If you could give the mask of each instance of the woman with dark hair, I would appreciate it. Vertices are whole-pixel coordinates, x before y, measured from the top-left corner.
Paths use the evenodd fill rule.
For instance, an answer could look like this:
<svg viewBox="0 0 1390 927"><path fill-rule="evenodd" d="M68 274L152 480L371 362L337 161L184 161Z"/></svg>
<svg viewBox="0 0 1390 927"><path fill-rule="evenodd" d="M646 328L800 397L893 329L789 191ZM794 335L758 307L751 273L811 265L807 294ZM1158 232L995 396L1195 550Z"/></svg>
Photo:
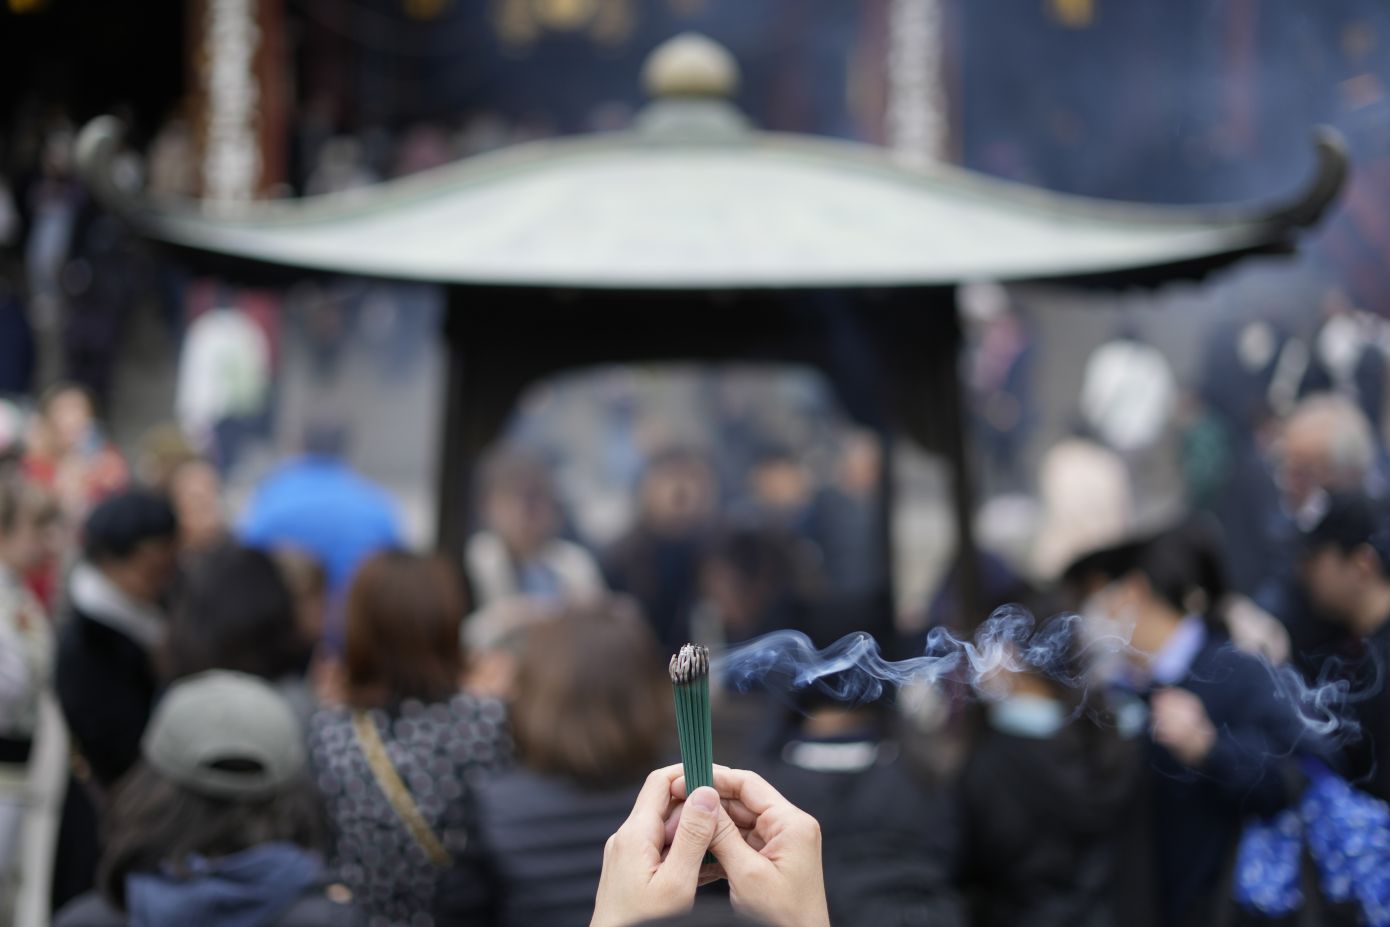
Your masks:
<svg viewBox="0 0 1390 927"><path fill-rule="evenodd" d="M1147 775L1143 783L1149 808L1162 924L1212 924L1223 900L1219 888L1247 816L1273 814L1291 802L1297 753L1318 752L1319 744L1304 730L1288 701L1279 698L1268 667L1235 649L1226 636L1217 607L1226 593L1214 540L1201 523L1191 522L1158 534L1093 553L1071 565L1064 577L1083 604L1084 620L1104 633L1127 635L1131 646L1119 682L1141 700L1128 702L1132 710L1147 704Z"/></svg>
<svg viewBox="0 0 1390 927"><path fill-rule="evenodd" d="M465 606L456 575L444 560L399 551L373 555L356 573L346 603L345 706L319 712L310 723L310 757L329 813L335 868L377 925L432 927L436 923L471 923L483 916L487 895L476 870L472 790L477 777L507 764L511 751L502 704L465 695L459 689L464 666L459 627Z"/></svg>
<svg viewBox="0 0 1390 927"><path fill-rule="evenodd" d="M278 565L269 555L254 549L226 545L211 550L195 561L187 575L180 603L175 610L165 651L165 669L169 679L178 679L211 669L226 669L255 675L276 685L304 721L309 718L313 705L305 678L314 644L302 633L297 621L296 604Z"/></svg>
<svg viewBox="0 0 1390 927"><path fill-rule="evenodd" d="M578 606L527 632L510 712L521 767L482 786L479 807L498 924L514 927L581 927L589 922L603 861L603 841L624 821L643 778L668 748L673 718L669 683L655 636L630 599L611 599L587 606Z"/></svg>
<svg viewBox="0 0 1390 927"><path fill-rule="evenodd" d="M55 927L325 927L363 923L360 914L346 903L346 889L327 885L321 855L323 828L321 809L307 776L302 732L288 705L264 682L244 674L213 671L174 684L160 704L142 744L141 761L115 789L107 823L107 844L99 875L101 894L88 893L58 914Z"/></svg>

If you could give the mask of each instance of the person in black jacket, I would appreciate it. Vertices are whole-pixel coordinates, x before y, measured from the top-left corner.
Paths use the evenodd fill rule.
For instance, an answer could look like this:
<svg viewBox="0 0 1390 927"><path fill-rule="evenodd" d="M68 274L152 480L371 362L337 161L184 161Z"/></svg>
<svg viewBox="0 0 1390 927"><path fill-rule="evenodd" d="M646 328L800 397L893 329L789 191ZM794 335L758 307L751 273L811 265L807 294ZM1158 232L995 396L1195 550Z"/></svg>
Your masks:
<svg viewBox="0 0 1390 927"><path fill-rule="evenodd" d="M799 694L798 713L777 753L766 765L765 776L788 800L820 821L825 885L832 923L840 927L907 927L926 924L951 927L965 924L964 908L952 885L961 825L948 793L931 785L928 774L910 764L893 732L890 712L882 701L860 706L842 704L811 689Z"/></svg>
<svg viewBox="0 0 1390 927"><path fill-rule="evenodd" d="M1235 649L1224 634L1218 617L1197 610L1221 601L1225 590L1214 545L1203 525L1194 522L1090 554L1068 568L1065 578L1084 600L1083 617L1103 634L1129 634L1130 658L1123 674L1123 686L1147 704L1147 786L1162 924L1213 924L1216 910L1227 902L1220 890L1247 815L1273 815L1294 799L1295 768L1299 754L1323 754L1322 744L1301 724L1288 699L1280 699L1269 667Z"/></svg>
<svg viewBox="0 0 1390 927"><path fill-rule="evenodd" d="M361 911L349 904L345 886L329 884L321 853L325 839L322 809L308 777L303 732L289 704L262 680L241 673L210 671L175 683L161 702L142 744L142 760L116 788L110 810L107 848L102 862L101 893L91 892L64 908L54 920L57 927L354 927L366 923Z"/></svg>
<svg viewBox="0 0 1390 927"><path fill-rule="evenodd" d="M1323 513L1306 533L1301 579L1318 612L1350 634L1360 647L1357 658L1338 665L1339 676L1351 684L1355 696L1352 702L1360 734L1345 747L1346 771L1349 778L1364 790L1390 803L1390 564L1390 517L1383 506L1361 493L1331 495Z"/></svg>
<svg viewBox="0 0 1390 927"><path fill-rule="evenodd" d="M144 490L130 490L105 499L91 513L84 529L84 558L72 571L68 591L68 613L59 633L55 670L56 692L74 744L73 782L64 805L53 891L55 907L91 887L97 852L96 800L131 768L139 757L139 745L159 688L154 656L165 640L166 624L163 603L175 577L177 520L166 497Z"/></svg>
<svg viewBox="0 0 1390 927"><path fill-rule="evenodd" d="M1121 922L1121 909L1141 911L1144 905L1120 904L1135 900L1126 879L1134 861L1126 835L1135 811L1139 753L1136 745L1121 738L1090 698L1058 681L1081 676L1080 640L1067 635L1047 664L1020 673L1003 669L990 680L998 696L980 707L980 727L958 781L964 836L961 877L971 902L973 924L984 927L1026 924L1036 927L1108 927ZM1034 631L1034 641L1049 639L1049 622ZM1122 921L1130 927L1143 922L1126 915Z"/></svg>
<svg viewBox="0 0 1390 927"><path fill-rule="evenodd" d="M669 749L674 717L663 658L652 632L629 599L611 599L592 605L578 606L527 632L510 713L520 767L482 785L478 798L484 852L494 894L496 923L510 927L582 927L590 922L607 839L627 817L645 775Z"/></svg>

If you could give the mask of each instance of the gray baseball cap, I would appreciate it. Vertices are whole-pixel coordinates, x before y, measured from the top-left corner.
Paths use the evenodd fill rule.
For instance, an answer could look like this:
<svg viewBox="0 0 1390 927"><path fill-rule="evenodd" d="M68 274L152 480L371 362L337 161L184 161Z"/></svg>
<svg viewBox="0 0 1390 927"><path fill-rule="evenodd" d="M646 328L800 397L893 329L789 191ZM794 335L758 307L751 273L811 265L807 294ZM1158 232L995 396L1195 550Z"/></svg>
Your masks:
<svg viewBox="0 0 1390 927"><path fill-rule="evenodd" d="M286 700L262 679L241 673L213 670L187 678L172 685L158 705L142 740L142 755L153 768L176 783L201 794L235 800L253 800L279 793L302 773L307 763L302 729Z"/></svg>

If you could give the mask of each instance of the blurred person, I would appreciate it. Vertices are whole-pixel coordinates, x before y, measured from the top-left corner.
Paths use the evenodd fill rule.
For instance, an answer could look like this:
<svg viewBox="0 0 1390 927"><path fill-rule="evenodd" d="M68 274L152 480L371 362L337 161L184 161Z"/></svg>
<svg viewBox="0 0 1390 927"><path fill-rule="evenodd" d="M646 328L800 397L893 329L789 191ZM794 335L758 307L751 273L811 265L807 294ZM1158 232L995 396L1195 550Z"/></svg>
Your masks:
<svg viewBox="0 0 1390 927"><path fill-rule="evenodd" d="M1223 526L1223 551L1232 587L1248 595L1255 594L1268 571L1270 561L1279 555L1278 522L1282 520L1274 477L1266 461L1273 430L1277 427L1276 408L1293 401L1287 371L1296 368L1293 362L1306 350L1301 340L1289 337L1268 321L1260 319L1222 325L1206 339L1195 387L1183 404L1180 459L1188 498L1195 510L1209 512Z"/></svg>
<svg viewBox="0 0 1390 927"><path fill-rule="evenodd" d="M690 638L691 613L698 600L701 564L718 505L718 487L714 469L704 455L690 448L671 448L655 455L648 463L638 486L638 518L628 533L615 544L605 557L604 568L612 588L636 597L663 647L672 650Z"/></svg>
<svg viewBox="0 0 1390 927"><path fill-rule="evenodd" d="M872 432L857 430L847 435L839 449L833 481L815 492L805 517L804 532L818 552L827 587L832 594L863 602L885 592L888 586L888 558L884 555L883 518L880 490L883 450L881 441Z"/></svg>
<svg viewBox="0 0 1390 927"><path fill-rule="evenodd" d="M199 314L187 325L180 353L174 408L180 427L227 472L237 462L242 437L249 424L263 415L270 399L273 377L273 354L270 339L262 324L249 312L220 303Z"/></svg>
<svg viewBox="0 0 1390 927"><path fill-rule="evenodd" d="M738 516L757 524L771 526L798 533L804 531L804 520L815 489L815 478L791 448L775 444L765 446L757 453L745 478L746 497Z"/></svg>
<svg viewBox="0 0 1390 927"><path fill-rule="evenodd" d="M1273 450L1273 463L1281 498L1271 531L1277 539L1276 555L1267 559L1265 576L1253 600L1284 623L1289 632L1293 662L1310 678L1317 678L1328 659L1341 659L1358 646L1338 622L1322 620L1299 580L1300 525L1316 518L1325 493L1375 491L1379 480L1375 467L1376 441L1370 424L1352 401L1337 394L1316 394L1301 400L1285 421Z"/></svg>
<svg viewBox="0 0 1390 927"><path fill-rule="evenodd" d="M166 497L138 488L115 495L99 504L85 523L83 559L74 569L70 578L67 616L60 633L56 667L58 695L78 745L96 780L107 787L128 770L138 756L138 746L158 685L152 654L164 644L168 631L165 609L176 571L175 546L178 528L176 516Z"/></svg>
<svg viewBox="0 0 1390 927"><path fill-rule="evenodd" d="M1019 491L1027 487L1022 465L1023 453L1037 417L1030 387L1037 351L1033 337L1023 317L1013 308L1008 291L997 283L981 281L966 284L959 290L962 312L970 334L970 349L967 361L973 423L979 445L984 452L987 482L982 498L1001 492Z"/></svg>
<svg viewBox="0 0 1390 927"><path fill-rule="evenodd" d="M25 475L55 493L66 516L74 524L80 524L93 504L124 486L130 477L125 462L117 449L103 435L97 419L94 399L85 387L71 382L49 388L40 399L24 463Z"/></svg>
<svg viewBox="0 0 1390 927"><path fill-rule="evenodd" d="M623 821L646 773L671 749L672 709L670 686L656 639L630 600L613 599L578 607L528 630L519 663L510 714L519 767L482 785L478 802L489 884L493 889L497 924L518 927L581 926L589 923L602 866L602 843Z"/></svg>
<svg viewBox="0 0 1390 927"><path fill-rule="evenodd" d="M583 547L560 538L561 515L550 473L541 461L523 452L504 448L493 453L483 465L480 475L480 511L484 527L469 539L465 553L466 572L475 607L485 607L511 596L523 595L560 601L590 599L602 594L607 588L595 560Z"/></svg>
<svg viewBox="0 0 1390 927"><path fill-rule="evenodd" d="M257 484L235 531L242 544L265 550L293 548L313 556L326 570L331 598L345 592L358 565L374 553L399 546L403 536L395 501L384 489L354 471L336 452L341 437L328 429L308 435L309 452L284 462Z"/></svg>
<svg viewBox="0 0 1390 927"><path fill-rule="evenodd" d="M348 595L344 706L323 709L310 721L310 760L326 804L331 830L333 867L377 926L416 927L472 922L485 916L487 889L478 873L474 784L479 776L508 766L511 747L502 704L460 692L465 660L459 639L463 597L452 568L440 559L399 552L374 554L357 572Z"/></svg>
<svg viewBox="0 0 1390 927"><path fill-rule="evenodd" d="M175 683L162 701L141 744L141 761L120 783L113 795L100 877L100 894L92 891L63 909L54 920L56 927L345 927L366 923L361 912L346 902L348 894L342 885L329 885L322 856L324 837L321 809L306 770L303 733L289 706L264 681L242 674L214 670Z"/></svg>
<svg viewBox="0 0 1390 927"><path fill-rule="evenodd" d="M302 722L307 722L316 705L307 678L315 639L306 637L299 623L295 600L278 565L271 556L253 549L228 544L205 553L190 565L171 621L164 657L165 676L173 681L214 669L235 671L266 679L286 699Z"/></svg>
<svg viewBox="0 0 1390 927"><path fill-rule="evenodd" d="M797 562L795 544L782 533L766 529L734 528L721 533L713 542L702 563L700 575L702 606L694 629L700 639L728 644L742 642L773 630L802 626L811 603L801 576L803 570Z"/></svg>
<svg viewBox="0 0 1390 927"><path fill-rule="evenodd" d="M1177 382L1170 363L1160 350L1147 343L1134 332L1121 333L1093 350L1086 360L1078 403L1080 418L1087 433L1118 454L1134 457L1153 447L1167 431L1177 406Z"/></svg>
<svg viewBox="0 0 1390 927"><path fill-rule="evenodd" d="M342 659L326 639L331 602L326 569L313 555L294 547L281 547L270 553L293 599L294 621L299 637L311 650L308 675L309 690L312 705L341 704L345 701L345 677Z"/></svg>
<svg viewBox="0 0 1390 927"><path fill-rule="evenodd" d="M1128 923L1151 902L1152 880L1127 878L1140 856L1129 851L1141 758L1135 742L1124 740L1101 710L1099 701L1057 681L1084 677L1084 642L1078 633L1040 669L1013 671L1004 666L989 681L989 697L979 712L980 723L959 778L961 820L964 836L961 877L970 898L973 924L988 927L1018 924L1081 927ZM1035 628L1034 641L1052 638L1050 622Z"/></svg>
<svg viewBox="0 0 1390 927"><path fill-rule="evenodd" d="M1152 826L1161 924L1207 924L1225 902L1220 890L1246 816L1269 816L1289 806L1299 753L1320 754L1323 745L1304 728L1290 703L1279 696L1268 667L1236 649L1225 637L1217 607L1226 592L1214 540L1198 523L1190 522L1144 538L1129 541L1086 555L1066 570L1066 580L1083 604L1082 613L1093 633L1127 636L1131 647L1117 684L1148 702L1147 773L1143 786L1150 813L1140 818ZM1129 701L1126 710L1139 711L1141 702Z"/></svg>
<svg viewBox="0 0 1390 927"><path fill-rule="evenodd" d="M159 685L155 656L167 638L166 600L175 579L178 522L167 498L147 490L133 489L112 496L97 505L85 523L83 559L73 568L68 586L67 613L59 632L55 663L56 693L73 741L73 775L63 811L53 892L58 905L91 887L98 848L96 814L103 794L134 765Z"/></svg>
<svg viewBox="0 0 1390 927"><path fill-rule="evenodd" d="M1360 726L1360 736L1345 747L1347 776L1360 788L1390 803L1390 558L1390 515L1383 506L1360 492L1331 495L1324 512L1305 534L1301 579L1321 618L1338 624L1361 645L1337 675L1350 683L1355 720Z"/></svg>
<svg viewBox="0 0 1390 927"><path fill-rule="evenodd" d="M1351 398L1374 428L1384 423L1387 364L1385 349L1380 337L1384 322L1379 316L1358 308L1352 298L1342 287L1333 286L1324 294L1320 308L1323 319L1312 341L1308 368L1299 387L1306 393L1332 391ZM1384 463L1383 446L1380 455Z"/></svg>
<svg viewBox="0 0 1390 927"><path fill-rule="evenodd" d="M142 484L155 489L167 492L173 472L185 462L198 456L189 440L177 423L166 422L153 426L144 432L140 438L134 463L134 476Z"/></svg>
<svg viewBox="0 0 1390 927"><path fill-rule="evenodd" d="M1339 394L1321 393L1304 398L1285 420L1276 450L1276 474L1285 510L1296 519L1316 497L1319 490L1333 492L1367 489L1375 477L1376 441L1372 425L1354 402Z"/></svg>
<svg viewBox="0 0 1390 927"><path fill-rule="evenodd" d="M11 475L0 475L0 921L9 923L14 914L12 907L22 877L34 877L22 855L21 832L33 800L35 769L30 765L41 716L41 700L51 681L53 636L48 615L22 579L44 556L44 523L57 515L50 501L41 491Z"/></svg>
<svg viewBox="0 0 1390 927"><path fill-rule="evenodd" d="M316 643L321 640L327 623L328 597L327 575L321 563L309 553L292 547L283 547L272 551L272 556L293 598L296 625L300 635L306 641Z"/></svg>
<svg viewBox="0 0 1390 927"><path fill-rule="evenodd" d="M964 910L952 882L962 831L950 797L907 760L895 735L889 709L883 700L860 704L845 703L809 689L800 695L788 733L765 764L764 774L790 802L818 819L824 838L823 858L825 890L832 922L843 927L930 924L946 927L965 924Z"/></svg>
<svg viewBox="0 0 1390 927"><path fill-rule="evenodd" d="M821 857L822 837L817 820L791 803L757 773L715 765L713 788L703 787L688 795L680 764L653 771L640 790L628 816L604 847L602 872L590 927L622 927L637 924L706 924L699 909L691 913L698 884L726 878L734 913L774 927L830 927ZM712 923L740 923L740 919L715 916ZM714 857L715 864L704 864L706 851Z"/></svg>
<svg viewBox="0 0 1390 927"><path fill-rule="evenodd" d="M1117 453L1097 442L1074 436L1057 441L1044 452L1039 464L1038 483L1041 517L1032 556L1032 573L1039 580L1052 581L1079 555L1116 542L1129 534L1134 518L1133 492L1128 468Z"/></svg>
<svg viewBox="0 0 1390 927"><path fill-rule="evenodd" d="M72 177L73 129L66 117L59 116L47 127L41 146L38 177L29 187L27 209L30 224L25 238L26 288L37 305L38 325L51 325L57 322L62 297L61 272L73 245L78 216L85 199L84 193Z"/></svg>
<svg viewBox="0 0 1390 927"><path fill-rule="evenodd" d="M180 552L185 556L196 555L230 541L230 532L224 508L222 479L216 468L203 457L191 457L173 468L168 478L168 494L179 521L180 531Z"/></svg>

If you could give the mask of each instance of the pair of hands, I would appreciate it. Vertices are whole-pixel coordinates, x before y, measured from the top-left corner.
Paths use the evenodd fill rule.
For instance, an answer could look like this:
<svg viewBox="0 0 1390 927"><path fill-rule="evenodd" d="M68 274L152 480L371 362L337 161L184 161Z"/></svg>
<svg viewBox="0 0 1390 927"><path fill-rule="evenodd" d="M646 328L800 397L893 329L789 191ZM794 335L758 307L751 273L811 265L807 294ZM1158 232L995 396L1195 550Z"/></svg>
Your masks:
<svg viewBox="0 0 1390 927"><path fill-rule="evenodd" d="M682 766L674 765L651 773L640 791L629 818L607 842L591 927L621 927L684 912L692 906L697 886L726 877L735 908L778 927L829 927L821 860L821 833L816 820L790 803L757 773L714 766L715 788L700 788L687 798ZM707 850L715 857L715 864L702 863Z"/></svg>

